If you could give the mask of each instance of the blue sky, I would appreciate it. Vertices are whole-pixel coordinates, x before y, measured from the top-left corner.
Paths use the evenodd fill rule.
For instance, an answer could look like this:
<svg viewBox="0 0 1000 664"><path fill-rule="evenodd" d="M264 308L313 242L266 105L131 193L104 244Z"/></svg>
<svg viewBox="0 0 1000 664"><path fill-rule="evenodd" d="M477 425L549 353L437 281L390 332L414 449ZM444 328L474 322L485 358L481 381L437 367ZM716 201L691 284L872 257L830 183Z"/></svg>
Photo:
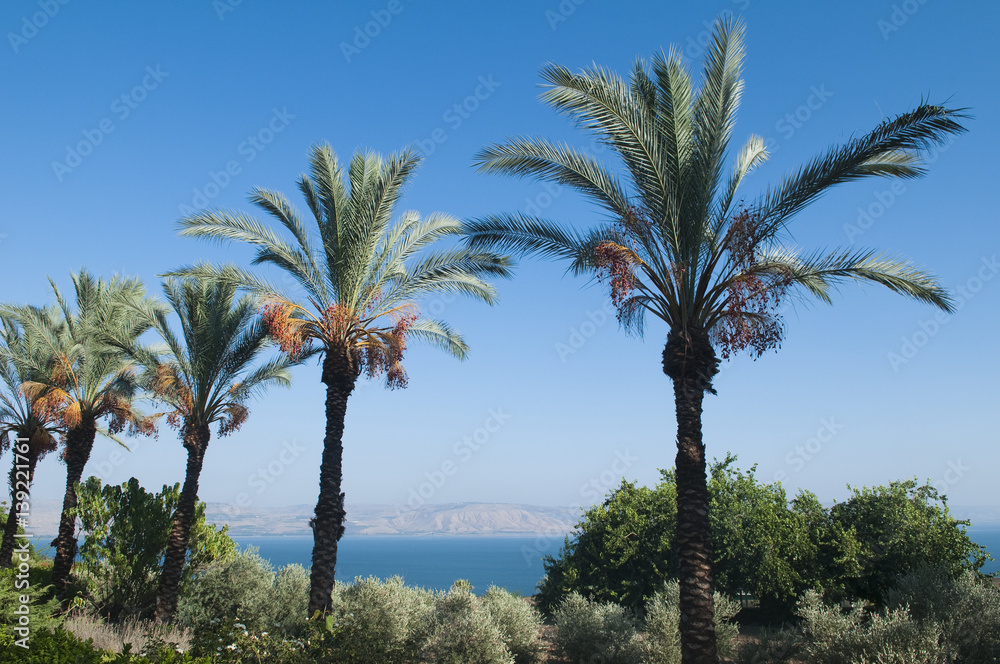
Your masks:
<svg viewBox="0 0 1000 664"><path fill-rule="evenodd" d="M733 148L752 132L764 136L773 158L743 185L748 198L828 146L929 99L971 109L970 131L928 156L929 173L919 181L865 181L836 190L794 218L791 241L802 247L873 246L916 261L937 273L962 306L952 317L874 288L844 287L832 307L804 300L787 313L787 339L778 353L728 362L706 402L704 431L710 457L734 452L764 480L780 478L791 493L807 487L825 501L845 498L847 488L916 476L937 483L956 505L994 505L998 436L995 420L1000 236L991 194L1000 139L994 29L1000 10L993 2L768 3L752 0L687 3L582 1L472 3L390 0L344 3L184 2L104 3L7 1L0 9L4 207L0 210L0 301L41 304L51 299L46 275L68 290L70 270L137 275L158 293L158 273L199 260L247 262L251 251L176 237L175 221L187 209L205 205L249 209L245 194L255 185L284 191L301 208L294 184L312 144L327 140L344 160L359 148L390 152L415 143L427 156L400 209L447 212L463 219L498 211L530 211L583 228L599 216L571 190L476 174L470 164L478 148L516 134L535 134L601 149L538 100L540 66L552 61L578 70L595 62L624 73L636 59L677 43L697 72L709 26L718 13L735 10L747 23L746 85ZM666 330L651 324L643 340L618 331L601 287L565 275L562 265L524 260L514 280L500 283L498 307L447 298L423 302L424 309L455 324L473 349L464 364L424 346L408 350L409 389L392 392L364 383L351 399L345 436L345 489L349 502L382 503L488 501L578 506L595 502L623 476L651 485L673 460L675 431L671 386L659 368ZM297 368L293 388L269 392L239 434L211 442L201 482L201 499L258 506L315 502L323 427L323 392L317 365ZM174 432L164 427L158 439L133 441L131 454L99 439L86 472L119 483L134 475L148 488L183 480L184 452ZM65 468L52 456L36 471L35 497L60 499Z"/></svg>

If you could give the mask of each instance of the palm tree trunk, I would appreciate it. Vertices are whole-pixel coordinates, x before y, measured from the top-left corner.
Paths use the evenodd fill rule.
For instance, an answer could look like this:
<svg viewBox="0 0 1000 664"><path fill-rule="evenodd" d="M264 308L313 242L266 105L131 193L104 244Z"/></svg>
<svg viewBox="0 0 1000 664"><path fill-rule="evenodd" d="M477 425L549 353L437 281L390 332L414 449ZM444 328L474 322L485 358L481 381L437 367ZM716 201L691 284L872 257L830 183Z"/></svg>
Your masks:
<svg viewBox="0 0 1000 664"><path fill-rule="evenodd" d="M177 606L179 586L183 572L198 495L198 483L210 437L210 430L207 425L191 426L184 434L184 445L188 452L188 456L185 480L174 515L172 527L164 559L157 595L155 619L160 623L166 623L171 620Z"/></svg>
<svg viewBox="0 0 1000 664"><path fill-rule="evenodd" d="M18 502L15 498L17 492L18 476L19 471L18 465L17 456L16 451L15 453L10 474L11 505L4 530L2 542L0 546L0 567L8 568L12 566L12 559L17 529L17 506ZM35 469L40 453L36 446L32 445L29 440L27 460L27 479L25 493L30 495L30 485L33 480ZM24 500L28 500L27 495Z"/></svg>
<svg viewBox="0 0 1000 664"><path fill-rule="evenodd" d="M706 333L697 330L671 331L663 355L663 370L673 381L678 431L676 465L678 521L677 526L677 545L679 561L680 611L680 633L683 664L717 664L718 658L714 617L713 547L709 512L705 452L702 436L701 420L704 391L712 390L711 379L718 370L718 361Z"/></svg>
<svg viewBox="0 0 1000 664"><path fill-rule="evenodd" d="M322 379L327 388L326 409L326 430L320 472L320 491L314 518L310 521L314 532L314 544L310 582L309 617L313 616L316 611L325 612L330 609L339 541L344 532L344 521L346 514L344 507L345 494L341 492L342 480L343 436L348 398L353 390L358 375L346 352L328 350L324 359Z"/></svg>
<svg viewBox="0 0 1000 664"><path fill-rule="evenodd" d="M75 535L76 516L70 513L77 507L78 501L76 486L80 481L85 466L90 456L96 434L96 424L92 418L86 418L68 432L66 440L65 457L67 468L67 481L57 538L55 542L56 554L53 566L52 582L60 599L65 599L69 575L77 550L77 541Z"/></svg>

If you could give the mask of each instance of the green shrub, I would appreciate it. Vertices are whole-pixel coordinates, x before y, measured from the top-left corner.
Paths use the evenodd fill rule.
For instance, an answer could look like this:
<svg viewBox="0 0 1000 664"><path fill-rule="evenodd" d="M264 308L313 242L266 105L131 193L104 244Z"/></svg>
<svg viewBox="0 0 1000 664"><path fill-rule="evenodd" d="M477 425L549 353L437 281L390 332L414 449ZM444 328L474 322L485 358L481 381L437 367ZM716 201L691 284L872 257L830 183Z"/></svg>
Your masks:
<svg viewBox="0 0 1000 664"><path fill-rule="evenodd" d="M62 618L59 614L60 606L48 584L51 578L51 565L36 567L28 563L27 576L20 568L15 555L15 568L0 569L0 633L10 637L12 641L23 638L26 632L17 629L30 630L29 635L41 629L54 629L62 623ZM23 607L27 607L28 627L21 625ZM22 604L22 598L27 598L27 604Z"/></svg>
<svg viewBox="0 0 1000 664"><path fill-rule="evenodd" d="M935 623L922 624L912 618L905 608L870 614L865 604L846 611L825 605L817 592L809 591L800 602L798 610L805 638L801 653L804 659L812 664L946 664L953 661L941 648L942 634Z"/></svg>
<svg viewBox="0 0 1000 664"><path fill-rule="evenodd" d="M540 634L542 624L540 612L524 599L495 586L491 586L481 600L483 606L489 615L493 624L500 630L504 643L517 664L536 664L542 660L543 649Z"/></svg>
<svg viewBox="0 0 1000 664"><path fill-rule="evenodd" d="M304 628L307 618L310 581L308 573L300 564L290 564L279 569L274 580L273 601L273 612L270 618L275 628L284 633L291 634L298 634Z"/></svg>
<svg viewBox="0 0 1000 664"><path fill-rule="evenodd" d="M334 590L330 615L336 642L343 651L352 653L356 660L382 664L392 664L415 661L426 636L430 632L434 609L434 595L422 589L405 586L399 576L383 581L370 577L365 579L357 578L353 584L337 584Z"/></svg>
<svg viewBox="0 0 1000 664"><path fill-rule="evenodd" d="M966 664L986 664L1000 661L1000 593L991 582L979 578L973 572L965 572L952 579L944 568L926 567L912 572L900 578L886 596L886 605L892 608L908 607L911 616L923 624L936 624L942 632L944 650L957 661Z"/></svg>
<svg viewBox="0 0 1000 664"><path fill-rule="evenodd" d="M180 485L166 486L157 494L147 491L133 477L121 485L103 485L97 477L91 477L77 487L79 503L75 514L80 518L85 539L80 549L80 563L74 567L75 575L86 585L85 600L94 611L115 621L130 617L150 617L154 609L162 562L179 498ZM226 533L226 527L219 531L204 522L204 503L199 503L196 508L189 545L189 562L184 571L185 579L189 578L194 568L233 554L236 547Z"/></svg>
<svg viewBox="0 0 1000 664"><path fill-rule="evenodd" d="M468 583L456 583L446 595L437 597L435 604L434 623L422 652L423 659L429 664L514 664L514 658L506 647L501 629L493 622L489 611L478 598L474 596Z"/></svg>
<svg viewBox="0 0 1000 664"><path fill-rule="evenodd" d="M128 652L116 653L95 648L91 639L83 640L60 628L53 630L43 628L36 631L33 628L27 649L8 644L0 644L0 662L16 662L20 664L214 664L209 657L195 657L189 653L180 653L170 648L163 648L141 655Z"/></svg>
<svg viewBox="0 0 1000 664"><path fill-rule="evenodd" d="M305 571L299 566L286 567L276 574L269 562L259 556L252 546L230 558L214 562L182 586L177 608L176 620L179 625L192 630L198 648L207 647L206 634L217 639L219 626L235 618L251 632L278 632L282 634L294 634L303 626L306 615L307 601Z"/></svg>
<svg viewBox="0 0 1000 664"><path fill-rule="evenodd" d="M599 662L603 664L637 664L642 661L641 645L633 621L626 608L612 602L600 603L591 601L572 591L552 614L557 628L557 649L560 655L575 662Z"/></svg>
<svg viewBox="0 0 1000 664"><path fill-rule="evenodd" d="M675 579L666 583L663 589L655 594L645 606L645 619L643 625L644 638L643 643L644 661L648 664L679 664L681 660L681 651L679 625L680 617L679 601L680 597L679 584ZM731 620L741 608L738 602L716 591L714 598L716 633L719 656L730 657L735 655L739 626Z"/></svg>

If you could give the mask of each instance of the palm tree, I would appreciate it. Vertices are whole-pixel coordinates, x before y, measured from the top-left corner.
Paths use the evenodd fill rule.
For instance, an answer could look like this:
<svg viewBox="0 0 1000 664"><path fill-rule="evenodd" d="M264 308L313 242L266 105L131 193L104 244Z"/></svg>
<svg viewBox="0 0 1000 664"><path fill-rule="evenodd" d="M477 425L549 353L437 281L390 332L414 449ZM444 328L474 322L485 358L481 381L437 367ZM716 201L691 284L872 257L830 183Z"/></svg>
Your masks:
<svg viewBox="0 0 1000 664"><path fill-rule="evenodd" d="M181 336L175 336L167 320L167 311L157 306L149 306L140 313L166 343L166 356L162 357L149 349L125 342L121 345L146 368L140 381L157 401L168 405L167 423L178 430L188 455L185 479L174 516L157 593L156 620L168 623L174 613L198 498L198 482L211 435L210 426L217 423L220 438L237 431L249 416L246 401L272 385L290 385L287 359L279 357L253 367L261 354L270 344L267 331L258 317L256 299L248 295L236 300L236 286L230 283L167 279L162 286L168 303L180 320Z"/></svg>
<svg viewBox="0 0 1000 664"><path fill-rule="evenodd" d="M291 276L306 292L306 303L299 303L250 272L234 266L220 267L202 264L172 274L228 279L267 298L262 310L266 325L287 354L300 359L313 354L322 354L322 381L326 387L326 428L320 474L320 494L311 524L314 533L309 614L329 609L339 541L343 533L345 515L342 482L343 433L348 399L361 373L374 377L384 375L389 388L404 387L408 381L401 361L409 339L424 340L463 360L469 351L462 337L445 323L422 316L416 303L419 297L442 292L463 293L493 304L496 291L481 278L487 275L509 276L509 261L493 253L455 248L424 255L416 255L437 240L459 235L461 223L451 217L433 212L425 220L413 212L404 212L395 224L390 221L401 193L422 160L411 150L385 158L375 154L354 154L346 173L328 145L317 145L310 152L310 175L303 174L297 182L313 217L317 233L310 232L283 194L256 187L249 200L279 222L292 237L292 242L282 239L267 226L247 214L206 210L180 220L181 235L251 243L258 248L253 264L273 264Z"/></svg>
<svg viewBox="0 0 1000 664"><path fill-rule="evenodd" d="M35 336L48 350L47 366L36 367L41 374L39 380L24 384L29 398L41 397L47 411L54 413L66 429L64 457L67 467L67 480L57 539L52 582L61 597L65 597L69 575L76 552L75 521L74 511L78 502L76 489L99 432L120 443L115 435L127 429L129 434L155 434L155 420L139 413L132 404L138 390L132 362L121 350L108 343L108 339L135 339L150 326L134 315L134 308L146 294L139 280L115 276L108 283L82 270L72 276L76 298L76 313L50 279L61 316L54 319L35 306L4 306L4 313L17 321L28 335ZM99 420L107 420L107 429L99 428Z"/></svg>
<svg viewBox="0 0 1000 664"><path fill-rule="evenodd" d="M481 172L530 177L575 188L603 209L611 220L584 233L524 214L493 214L466 223L469 248L500 250L569 260L571 271L607 281L623 328L641 334L646 313L660 319L668 328L661 366L674 387L677 427L678 548L680 567L682 652L684 663L717 662L713 616L712 550L701 423L702 401L720 362L715 348L725 357L744 349L757 356L780 343L784 330L780 314L781 303L793 287L829 302L829 287L850 280L880 284L895 292L950 311L951 301L932 276L911 264L867 250L801 253L780 243L788 220L836 184L873 176L911 178L921 174L919 153L947 135L962 132L960 112L924 103L821 155L746 204L736 195L746 174L768 158L762 138L751 136L739 152L729 177L723 171L742 90L743 24L731 18L717 20L707 53L700 87L695 88L677 49L654 56L651 70L639 59L627 82L614 73L596 66L576 74L556 64L544 67L542 100L593 133L621 159L622 179L585 152L539 138L521 137L483 149L475 160Z"/></svg>
<svg viewBox="0 0 1000 664"><path fill-rule="evenodd" d="M11 567L17 528L17 504L28 501L37 462L59 445L57 437L66 434L53 414L45 409L40 396L29 397L22 384L38 379L33 367L45 364L48 360L47 348L38 344L36 339L26 336L14 321L2 317L0 321L0 411L0 452L11 445L10 434L15 437L13 462L9 477L11 505L0 546L0 567ZM42 312L54 320L57 314L53 308Z"/></svg>

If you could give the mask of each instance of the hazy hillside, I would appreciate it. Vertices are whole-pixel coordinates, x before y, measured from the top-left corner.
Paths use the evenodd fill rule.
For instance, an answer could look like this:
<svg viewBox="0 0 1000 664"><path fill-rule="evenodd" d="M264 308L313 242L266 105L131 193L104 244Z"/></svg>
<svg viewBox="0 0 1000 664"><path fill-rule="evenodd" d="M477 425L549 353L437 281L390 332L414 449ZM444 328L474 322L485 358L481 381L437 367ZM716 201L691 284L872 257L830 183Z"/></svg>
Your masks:
<svg viewBox="0 0 1000 664"><path fill-rule="evenodd" d="M426 535L430 534L477 535L561 534L570 532L580 516L580 509L492 503L453 503L455 504L424 505L412 509L405 506L369 504L348 505L346 533L350 535ZM311 535L308 523L313 514L314 505L296 505L284 507L254 507L242 509L223 503L207 503L206 516L210 522L229 525L232 535ZM32 532L41 536L57 532L61 500L32 500L30 522ZM971 520L973 527L1000 528L1000 507L951 506L951 512L957 518Z"/></svg>

